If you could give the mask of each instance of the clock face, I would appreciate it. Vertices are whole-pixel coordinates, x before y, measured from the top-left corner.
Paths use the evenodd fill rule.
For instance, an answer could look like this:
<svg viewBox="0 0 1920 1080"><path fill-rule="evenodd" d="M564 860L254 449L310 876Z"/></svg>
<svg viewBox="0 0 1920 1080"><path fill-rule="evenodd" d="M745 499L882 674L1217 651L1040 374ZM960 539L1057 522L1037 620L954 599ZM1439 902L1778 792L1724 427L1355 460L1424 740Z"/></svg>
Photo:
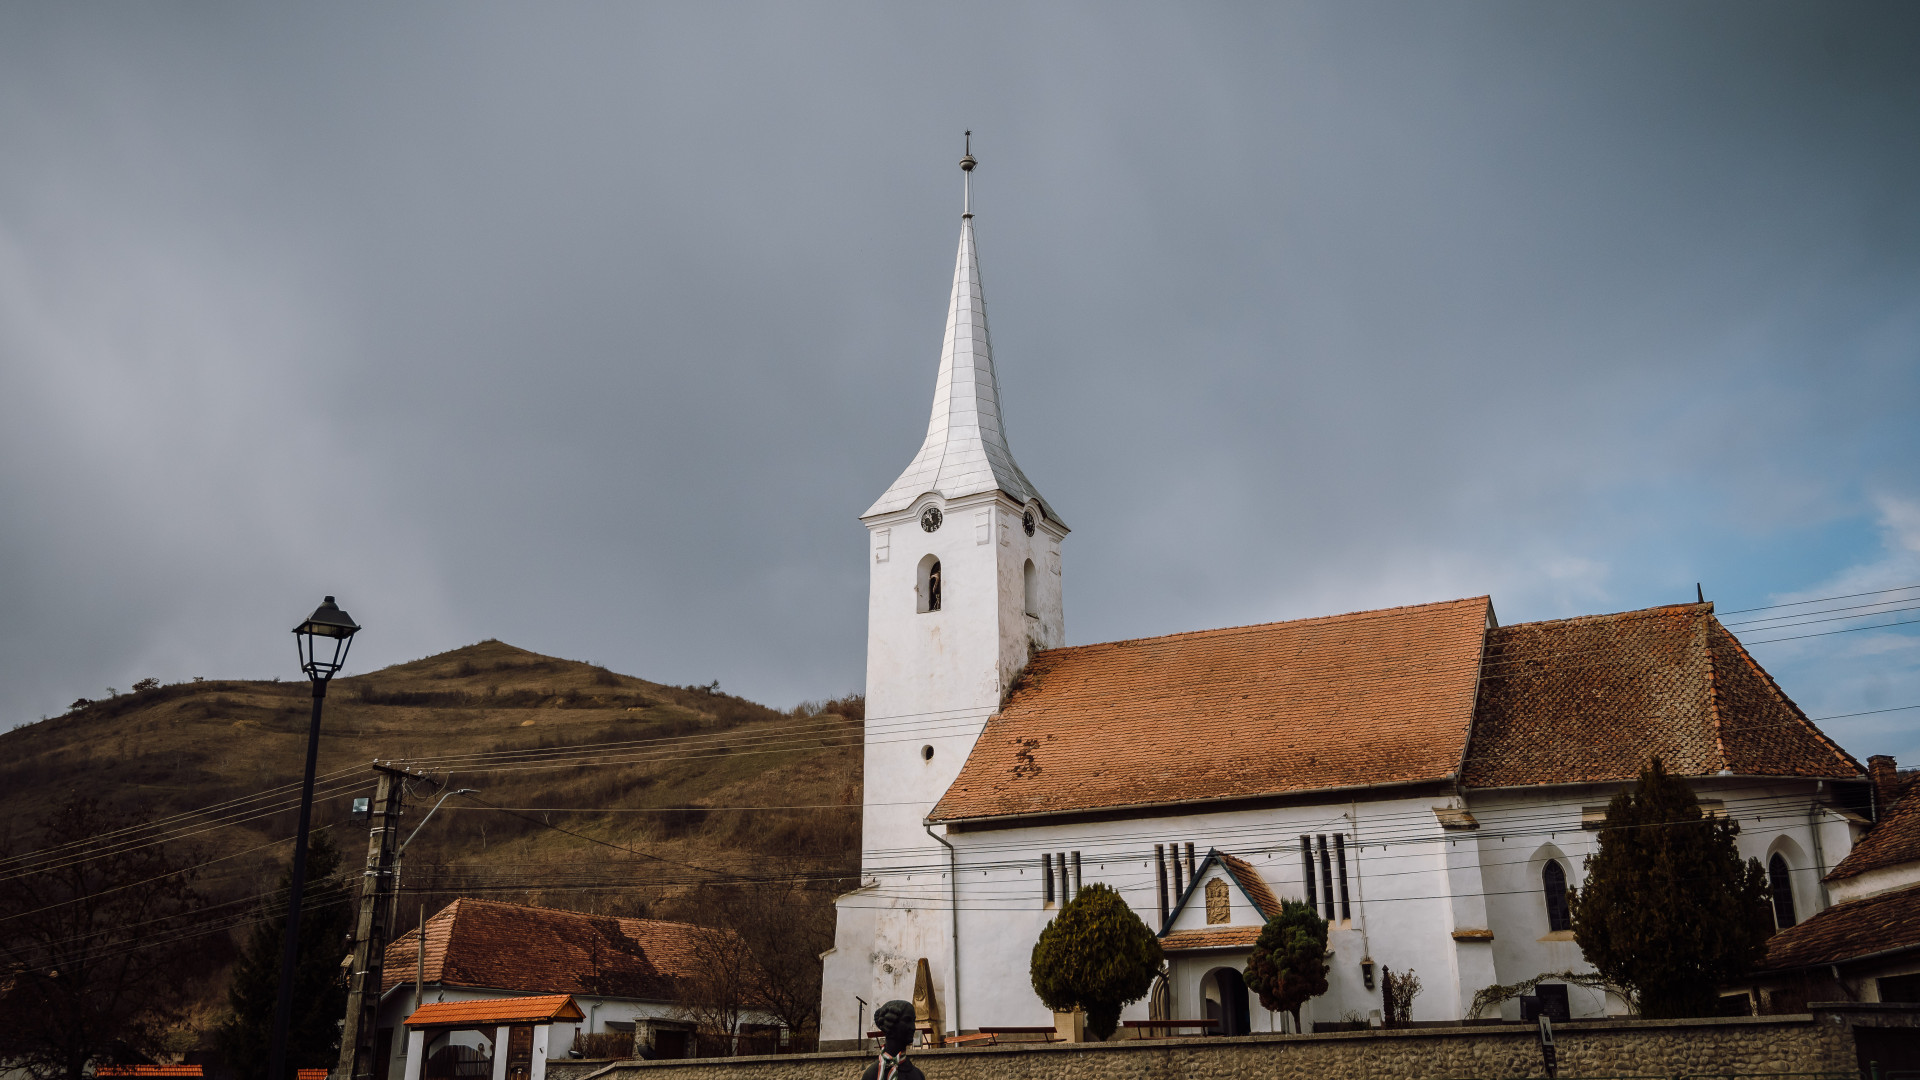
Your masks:
<svg viewBox="0 0 1920 1080"><path fill-rule="evenodd" d="M1035 534L1035 519L1033 514L1030 510L1023 513L1022 521L1023 529L1026 535L1031 536Z"/></svg>
<svg viewBox="0 0 1920 1080"><path fill-rule="evenodd" d="M943 515L940 509L934 506L928 506L923 512L920 518L920 525L925 532L931 533L936 531L940 528L943 521Z"/></svg>

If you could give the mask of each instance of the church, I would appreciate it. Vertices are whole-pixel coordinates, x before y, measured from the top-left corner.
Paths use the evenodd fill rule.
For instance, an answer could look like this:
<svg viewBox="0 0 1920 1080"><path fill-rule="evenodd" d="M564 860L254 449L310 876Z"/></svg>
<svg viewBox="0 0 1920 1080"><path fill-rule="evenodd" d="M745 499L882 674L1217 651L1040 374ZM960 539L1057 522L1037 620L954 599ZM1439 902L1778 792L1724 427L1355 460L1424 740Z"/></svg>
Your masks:
<svg viewBox="0 0 1920 1080"><path fill-rule="evenodd" d="M1056 1023L1029 983L1029 953L1048 920L1087 883L1112 886L1159 936L1169 965L1151 995L1126 1009L1122 1020L1209 1020L1218 1034L1291 1031L1291 1017L1263 1009L1240 977L1258 930L1284 897L1312 904L1329 922L1329 989L1301 1011L1304 1025L1380 1022L1385 972L1419 978L1411 1020L1464 1020L1481 989L1563 972L1591 972L1571 934L1565 893L1580 886L1607 802L1655 756L1691 783L1707 812L1737 821L1740 851L1768 868L1777 921L1786 927L1829 906L1824 880L1864 827L1865 770L1809 720L1703 603L1502 626L1489 596L1092 645L1065 646L1063 549L1069 526L1014 461L1003 422L970 209L971 154L957 259L926 440L909 465L866 511L870 577L860 885L837 899L836 945L823 959L822 1047L854 1045L880 1002L912 997L922 961L931 977L933 1028L951 1034ZM1565 1019L1623 1014L1627 1004L1604 990L1548 979L1534 991L1542 1009ZM1481 1011L1518 1019L1517 999Z"/></svg>

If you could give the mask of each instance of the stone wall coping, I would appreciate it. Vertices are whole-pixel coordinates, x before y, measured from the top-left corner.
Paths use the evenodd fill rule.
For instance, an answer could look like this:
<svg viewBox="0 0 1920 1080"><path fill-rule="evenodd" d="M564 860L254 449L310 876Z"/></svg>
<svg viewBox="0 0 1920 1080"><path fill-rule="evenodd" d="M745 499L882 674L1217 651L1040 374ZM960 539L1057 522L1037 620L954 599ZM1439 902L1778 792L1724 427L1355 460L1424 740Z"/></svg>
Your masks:
<svg viewBox="0 0 1920 1080"><path fill-rule="evenodd" d="M1198 1036L1158 1039L1122 1039L1106 1042L1019 1042L984 1046L911 1049L914 1059L1087 1052L1144 1052L1191 1047L1328 1043L1374 1039L1457 1039L1463 1036L1534 1040L1537 1036L1533 1023L1518 1022L1415 1028L1386 1028L1310 1034L1253 1034L1232 1037ZM1629 1018L1578 1020L1555 1024L1556 1035L1606 1032L1715 1027L1775 1027L1813 1024L1815 1018L1812 1012L1796 1014L1649 1020ZM739 1064L755 1062L868 1061L877 1051L846 1050L803 1054L741 1056L728 1058L629 1060L608 1065L581 1080L608 1080L629 1069ZM1845 1002L1810 1006L1820 1011L1905 1012L1920 1016L1920 1009L1912 1005Z"/></svg>

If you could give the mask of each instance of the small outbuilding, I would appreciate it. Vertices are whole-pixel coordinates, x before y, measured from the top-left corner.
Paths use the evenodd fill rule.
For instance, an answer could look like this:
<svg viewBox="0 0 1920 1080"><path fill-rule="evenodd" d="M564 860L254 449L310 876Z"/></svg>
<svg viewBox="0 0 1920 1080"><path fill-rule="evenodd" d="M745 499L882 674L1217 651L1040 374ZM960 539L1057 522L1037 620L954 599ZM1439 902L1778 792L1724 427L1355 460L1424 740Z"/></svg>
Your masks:
<svg viewBox="0 0 1920 1080"><path fill-rule="evenodd" d="M556 1046L562 1055L585 1015L570 994L439 1002L422 1005L404 1020L408 1040L404 1080L545 1080L547 1060Z"/></svg>

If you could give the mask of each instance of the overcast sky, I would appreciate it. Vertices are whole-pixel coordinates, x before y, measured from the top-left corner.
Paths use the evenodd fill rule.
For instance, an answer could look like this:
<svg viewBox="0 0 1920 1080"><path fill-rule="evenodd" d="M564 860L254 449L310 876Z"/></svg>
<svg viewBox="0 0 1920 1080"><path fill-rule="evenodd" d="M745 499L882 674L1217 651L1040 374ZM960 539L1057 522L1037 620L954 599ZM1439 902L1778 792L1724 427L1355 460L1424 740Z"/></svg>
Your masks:
<svg viewBox="0 0 1920 1080"><path fill-rule="evenodd" d="M7 4L0 22L0 725L28 721L144 677L298 677L288 629L330 591L363 625L355 671L493 638L671 683L709 682L778 706L862 687L867 543L856 517L911 459L926 424L959 223L961 131L974 129L976 222L1010 442L1026 473L1075 530L1064 547L1068 639L1074 644L1489 593L1506 623L1690 601L1697 581L1723 611L1920 583L1920 9L1843 4L1273 4L1269 5ZM1753 645L1754 652L1813 717L1920 704L1920 626ZM1920 762L1920 709L1828 721L1848 749Z"/></svg>

